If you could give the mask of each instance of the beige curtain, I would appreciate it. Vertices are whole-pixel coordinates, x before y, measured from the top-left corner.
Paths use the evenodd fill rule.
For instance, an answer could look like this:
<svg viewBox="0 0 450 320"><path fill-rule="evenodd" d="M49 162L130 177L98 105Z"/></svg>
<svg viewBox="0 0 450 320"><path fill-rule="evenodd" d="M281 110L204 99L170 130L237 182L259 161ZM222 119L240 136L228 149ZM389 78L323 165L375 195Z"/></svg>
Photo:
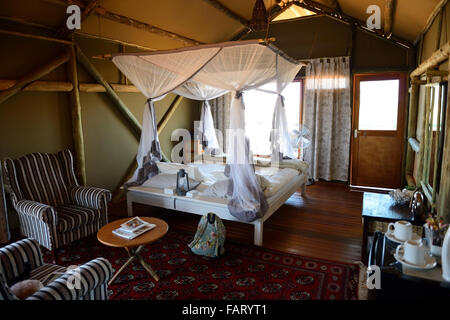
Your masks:
<svg viewBox="0 0 450 320"><path fill-rule="evenodd" d="M6 201L4 189L3 179L3 175L2 170L0 165L0 243L4 243L9 241L10 239L8 220L7 213Z"/></svg>
<svg viewBox="0 0 450 320"><path fill-rule="evenodd" d="M331 181L335 180L342 181L349 181L349 175L351 124L352 113L351 100L349 57L312 59L306 69L303 118L304 125L310 129L312 134L312 142L310 147L305 151L304 160L310 163L310 178L316 181L320 179Z"/></svg>
<svg viewBox="0 0 450 320"><path fill-rule="evenodd" d="M227 144L226 131L229 128L230 120L231 93L228 93L220 97L209 101L215 129L221 132L216 132L219 144L222 150L226 153Z"/></svg>

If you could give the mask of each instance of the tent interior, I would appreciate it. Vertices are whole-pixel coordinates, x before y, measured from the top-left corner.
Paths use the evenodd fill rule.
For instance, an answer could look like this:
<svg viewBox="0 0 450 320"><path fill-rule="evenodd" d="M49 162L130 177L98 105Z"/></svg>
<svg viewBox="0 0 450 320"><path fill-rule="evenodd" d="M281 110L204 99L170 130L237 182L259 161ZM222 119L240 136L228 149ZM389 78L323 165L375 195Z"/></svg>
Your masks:
<svg viewBox="0 0 450 320"><path fill-rule="evenodd" d="M0 0L0 299L21 297L12 289L24 271L22 266L9 266L6 262L16 249L35 245L44 257L38 265L66 268L73 264L82 265L82 276L95 266L105 272L90 290L51 289L51 278L39 279L37 269L25 278L39 280L40 287L25 298L38 300L57 299L109 300L174 298L184 300L256 299L379 300L400 297L449 297L450 291L450 115L448 82L450 46L450 4L448 0L156 0ZM134 217L150 231L125 239L113 231L126 231L122 224ZM369 285L371 265L381 272L382 289ZM272 272L269 281L258 266ZM217 259L198 260L201 255ZM204 271L193 271L204 263ZM69 272L58 269L63 278ZM191 284L191 292L182 285Z"/></svg>

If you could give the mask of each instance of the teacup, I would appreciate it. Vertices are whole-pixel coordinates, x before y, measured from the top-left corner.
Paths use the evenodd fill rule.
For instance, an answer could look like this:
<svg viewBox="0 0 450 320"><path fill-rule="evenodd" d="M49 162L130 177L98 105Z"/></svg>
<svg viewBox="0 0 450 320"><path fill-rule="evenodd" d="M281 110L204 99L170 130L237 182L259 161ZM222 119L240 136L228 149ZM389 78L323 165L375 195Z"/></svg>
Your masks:
<svg viewBox="0 0 450 320"><path fill-rule="evenodd" d="M412 225L410 222L406 221L398 221L394 223L390 223L388 226L388 232L393 233L395 237L399 240L403 241L407 241L412 239L413 233Z"/></svg>
<svg viewBox="0 0 450 320"><path fill-rule="evenodd" d="M421 266L425 264L425 258L428 253L429 255L428 249L422 240L407 240L403 245L399 245L396 250L397 256L399 256L399 251L403 248L403 259L407 262L412 264Z"/></svg>

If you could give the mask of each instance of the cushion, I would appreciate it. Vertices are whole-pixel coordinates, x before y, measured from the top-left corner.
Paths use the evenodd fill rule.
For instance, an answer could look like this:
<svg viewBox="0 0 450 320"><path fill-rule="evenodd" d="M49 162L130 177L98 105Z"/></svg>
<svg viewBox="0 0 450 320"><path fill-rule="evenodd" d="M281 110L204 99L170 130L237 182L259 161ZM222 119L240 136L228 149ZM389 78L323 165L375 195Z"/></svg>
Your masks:
<svg viewBox="0 0 450 320"><path fill-rule="evenodd" d="M58 217L58 232L65 232L73 230L78 228L98 221L101 219L101 215L100 210L77 206L75 205L64 205L56 208L57 213Z"/></svg>
<svg viewBox="0 0 450 320"><path fill-rule="evenodd" d="M15 295L19 299L23 300L34 294L36 292L43 288L43 284L40 281L36 280L24 280L22 281L17 283L13 285L10 289L11 293Z"/></svg>
<svg viewBox="0 0 450 320"><path fill-rule="evenodd" d="M199 194L201 196L218 198L225 199L230 199L231 197L227 195L228 188L230 181L229 179L225 180L218 181L210 186L205 190Z"/></svg>
<svg viewBox="0 0 450 320"><path fill-rule="evenodd" d="M188 165L184 164L168 162L158 162L157 164L158 168L161 173L170 174L174 174L176 175L180 169L184 169L190 178L201 182L205 180L199 169L197 166Z"/></svg>
<svg viewBox="0 0 450 320"><path fill-rule="evenodd" d="M158 188L162 189L169 188L169 189L176 188L177 176L177 174L173 174L161 173L155 176L154 176L146 181L142 186L153 188ZM189 178L189 186L191 190L198 186L201 182Z"/></svg>
<svg viewBox="0 0 450 320"><path fill-rule="evenodd" d="M32 271L29 279L32 280L37 280L39 281L45 286L50 283L57 278L58 278L67 271L67 268L62 266L51 264L45 264L33 270Z"/></svg>

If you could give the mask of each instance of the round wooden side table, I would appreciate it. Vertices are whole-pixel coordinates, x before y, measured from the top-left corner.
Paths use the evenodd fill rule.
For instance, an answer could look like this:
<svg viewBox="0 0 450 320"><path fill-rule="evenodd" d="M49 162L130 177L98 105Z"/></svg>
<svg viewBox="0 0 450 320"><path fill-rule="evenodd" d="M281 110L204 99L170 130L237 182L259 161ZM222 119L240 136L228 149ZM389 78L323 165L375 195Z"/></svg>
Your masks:
<svg viewBox="0 0 450 320"><path fill-rule="evenodd" d="M113 230L119 228L121 224L131 219L127 218L114 221L102 227L97 234L97 239L103 244L112 247L118 247L123 248L129 253L129 258L125 263L115 274L109 282L109 285L114 282L118 275L131 263L135 260L139 261L144 268L149 272L156 281L159 281L159 277L149 264L145 262L142 256L140 255L146 245L156 241L161 238L167 233L169 228L167 223L161 219L149 217L139 217L143 220L149 223L157 225L153 229L133 239L129 240L120 237L112 233Z"/></svg>

